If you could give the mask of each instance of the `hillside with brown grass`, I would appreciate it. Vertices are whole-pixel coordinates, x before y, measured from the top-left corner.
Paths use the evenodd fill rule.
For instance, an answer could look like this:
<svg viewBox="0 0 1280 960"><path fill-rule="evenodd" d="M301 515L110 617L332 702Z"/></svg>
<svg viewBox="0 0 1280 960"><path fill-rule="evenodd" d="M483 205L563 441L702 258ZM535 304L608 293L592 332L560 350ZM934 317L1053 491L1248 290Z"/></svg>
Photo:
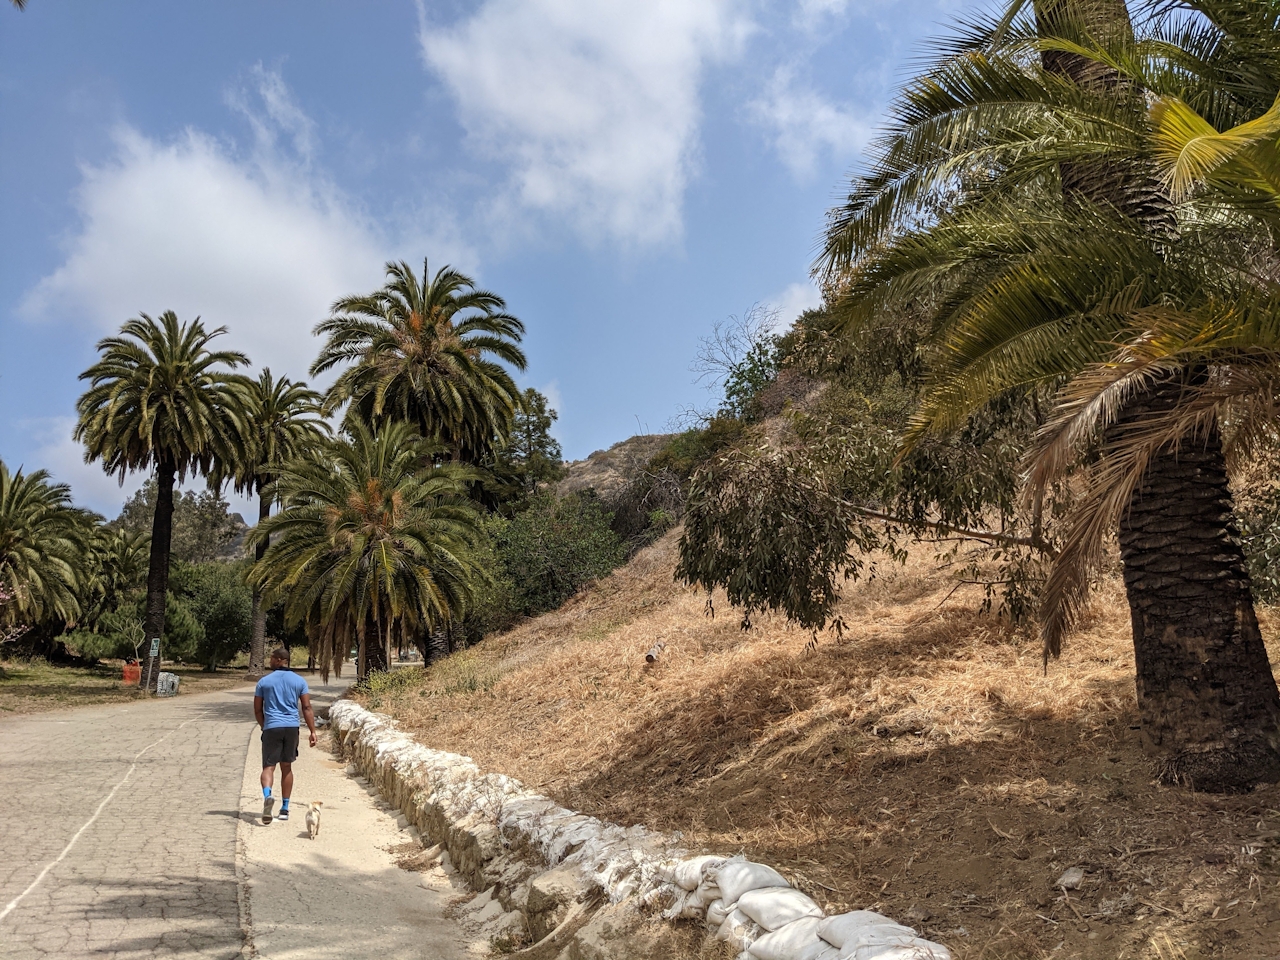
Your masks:
<svg viewBox="0 0 1280 960"><path fill-rule="evenodd" d="M1156 786L1138 743L1128 613L1117 582L1104 583L1085 627L1045 672L1037 643L981 609L981 592L940 575L929 548L917 548L905 566L883 566L880 579L848 587L840 611L849 626L842 638L819 637L766 618L746 632L723 603L708 617L705 596L672 583L678 536L673 533L563 607L439 663L413 683L363 695L371 707L393 714L429 746L464 753L571 806L619 822L682 832L689 847L736 853L776 865L829 910L870 907L911 923L964 958L1269 958L1280 954L1280 786L1220 798ZM1072 865L1085 869L1084 884L1064 896L1053 882ZM1273 664L1280 662L1276 615L1261 611ZM667 645L656 663L647 666L642 654L659 640Z"/></svg>

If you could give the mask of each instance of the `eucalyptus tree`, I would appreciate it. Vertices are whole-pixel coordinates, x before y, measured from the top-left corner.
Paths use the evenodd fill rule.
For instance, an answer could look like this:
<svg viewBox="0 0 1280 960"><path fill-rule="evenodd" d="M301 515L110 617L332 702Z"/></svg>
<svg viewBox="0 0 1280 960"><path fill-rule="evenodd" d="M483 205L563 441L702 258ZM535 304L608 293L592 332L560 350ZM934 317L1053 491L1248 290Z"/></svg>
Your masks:
<svg viewBox="0 0 1280 960"><path fill-rule="evenodd" d="M314 332L327 338L311 370L312 376L346 365L331 388L326 402L330 411L350 402L351 410L369 422L396 418L414 424L423 437L442 444L455 461L477 464L488 458L508 437L522 397L506 367L524 371L527 362L519 345L525 328L518 319L505 312L505 302L497 294L476 288L474 280L446 265L432 275L425 259L420 279L407 262L387 263L387 284L371 294L342 298L333 305L330 317L318 325Z"/></svg>
<svg viewBox="0 0 1280 960"><path fill-rule="evenodd" d="M249 361L241 352L211 350L210 343L225 332L224 326L208 331L198 319L183 324L171 310L154 319L143 313L123 325L119 335L105 338L96 345L101 359L80 375L90 386L76 404L79 416L74 437L86 445L85 462L100 461L106 473L118 475L122 484L128 471L153 470L158 489L151 538L144 626L148 641L159 640L164 632L175 484L189 476L225 472L223 465L233 461L236 438L242 434L244 376L232 372ZM158 656L151 659L149 650L141 676L154 686L158 673Z"/></svg>
<svg viewBox="0 0 1280 960"><path fill-rule="evenodd" d="M1054 655L1082 604L1106 535L1118 531L1132 617L1143 737L1166 780L1231 791L1280 777L1280 700L1258 627L1232 511L1222 440L1224 415L1246 409L1244 439L1274 427L1277 307L1274 201L1257 179L1229 182L1228 157L1268 169L1266 149L1241 150L1240 124L1266 125L1280 85L1277 3L1196 2L1143 6L1145 33L1136 37L1120 0L1042 0L1028 18L1015 5L1001 21L977 25L898 98L887 133L844 204L832 212L820 266L850 331L863 327L888 305L916 300L932 303L931 380L907 441L953 428L993 399L1034 391L1055 403L1028 467L1032 497L1072 466L1086 471L1086 491L1049 578L1042 616L1047 655Z"/></svg>
<svg viewBox="0 0 1280 960"><path fill-rule="evenodd" d="M39 470L27 475L20 468L14 473L0 460L0 592L5 598L0 604L0 634L12 638L19 632L51 619L74 621L80 614L79 590L93 525L89 515L72 506L68 485L50 483L47 471Z"/></svg>
<svg viewBox="0 0 1280 960"><path fill-rule="evenodd" d="M255 494L259 499L259 524L269 517L274 501L273 484L281 464L300 456L328 436L328 426L321 417L321 395L302 382L295 383L288 377L274 378L269 368L264 368L257 379L245 384L243 424L246 432L240 439L235 458L227 464L234 489L243 494ZM249 675L254 678L263 674L265 665L266 610L260 587L254 586L252 596L252 630L249 661ZM269 536L256 541L256 560L261 561L269 545Z"/></svg>
<svg viewBox="0 0 1280 960"><path fill-rule="evenodd" d="M339 669L351 638L358 642L358 678L364 678L373 666L389 668L393 629L411 637L458 619L470 599L473 585L486 577L476 564L476 543L481 534L479 515L465 493L474 471L456 465L430 466L436 447L419 436L411 423L388 421L375 430L358 419L348 419L344 436L319 444L280 466L274 492L281 504L279 512L263 521L251 534L250 543L270 542L252 574L253 581L284 602L286 622L306 625L326 679L331 665Z"/></svg>

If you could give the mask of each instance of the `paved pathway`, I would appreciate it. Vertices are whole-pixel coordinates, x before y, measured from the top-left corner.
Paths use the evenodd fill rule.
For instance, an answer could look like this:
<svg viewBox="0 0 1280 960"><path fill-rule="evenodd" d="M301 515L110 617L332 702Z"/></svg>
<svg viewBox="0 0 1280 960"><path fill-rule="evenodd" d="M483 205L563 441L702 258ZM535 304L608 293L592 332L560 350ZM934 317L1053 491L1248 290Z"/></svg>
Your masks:
<svg viewBox="0 0 1280 960"><path fill-rule="evenodd" d="M7 960L35 958L238 958L250 952L242 926L237 860L237 831L251 850L255 842L247 826L261 809L260 794L246 796L245 784L256 784L256 736L252 738L251 688L247 684L235 691L25 716L0 721L0 836L5 840L0 865L0 954ZM314 861L323 869L355 877L367 862L390 863L373 844L348 843L327 848L333 862ZM362 800L369 816L375 814L373 801L335 770L327 770L336 783L350 783L325 827L342 822L344 806ZM280 886L304 900L311 883L302 862L280 867ZM350 957L372 956L359 947L361 930L348 928ZM364 911L371 926L389 922L373 902ZM264 899L258 920L271 924L273 907ZM380 951L380 958L436 955ZM279 826L285 829L303 830L302 820ZM305 773L298 778L298 795L305 795ZM366 879L384 880L377 866Z"/></svg>
<svg viewBox="0 0 1280 960"><path fill-rule="evenodd" d="M303 745L294 768L296 781L290 821L263 826L258 817L247 817L241 829L254 945L259 955L270 960L349 960L366 957L381 960L460 960L471 955L456 923L443 917L451 900L467 893L459 879L455 888L440 870L418 873L399 869L388 850L411 840L382 802L344 772L345 765L333 758L325 735L314 751ZM244 772L242 808L261 814L260 758L252 748ZM308 837L305 821L306 802L323 800L320 834L314 842ZM481 956L490 955L487 941L476 945Z"/></svg>

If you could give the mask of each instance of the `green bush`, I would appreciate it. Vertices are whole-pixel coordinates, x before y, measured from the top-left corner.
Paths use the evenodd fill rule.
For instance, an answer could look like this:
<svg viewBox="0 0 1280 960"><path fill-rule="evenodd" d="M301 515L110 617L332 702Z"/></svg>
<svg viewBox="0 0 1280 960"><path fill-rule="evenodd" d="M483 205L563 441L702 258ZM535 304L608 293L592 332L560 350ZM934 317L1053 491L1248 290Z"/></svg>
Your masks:
<svg viewBox="0 0 1280 960"><path fill-rule="evenodd" d="M68 646L78 652L81 657L91 661L102 659L121 659L139 656L145 636L143 624L137 603L130 603L99 618L95 630L78 629L67 634L65 640Z"/></svg>
<svg viewBox="0 0 1280 960"><path fill-rule="evenodd" d="M177 633L186 625L180 621L188 617L197 629L188 655L215 671L218 663L226 663L249 645L252 629L251 594L243 579L243 564L213 561L199 564L175 564L171 580L171 595L180 609L176 618L166 611L166 633L170 651L179 648Z"/></svg>
<svg viewBox="0 0 1280 960"><path fill-rule="evenodd" d="M144 639L145 598L134 598L124 603L115 610L100 617L93 630L77 629L67 634L64 639L67 645L86 659L123 659L146 654ZM161 654L164 659L191 660L196 659L205 640L204 628L183 597L177 595L171 590L166 597L165 629Z"/></svg>
<svg viewBox="0 0 1280 960"><path fill-rule="evenodd" d="M502 583L500 600L514 616L533 616L556 608L585 585L607 574L626 559L624 541L610 528L611 514L593 495L578 494L558 499L545 493L530 499L528 508L509 520L498 517L491 519L489 528L498 569L498 580Z"/></svg>
<svg viewBox="0 0 1280 960"><path fill-rule="evenodd" d="M746 435L747 427L742 421L728 416L719 415L707 421L705 426L684 431L673 436L649 462L648 467L649 472L656 473L670 471L683 482L688 480L696 470L716 455L738 445Z"/></svg>

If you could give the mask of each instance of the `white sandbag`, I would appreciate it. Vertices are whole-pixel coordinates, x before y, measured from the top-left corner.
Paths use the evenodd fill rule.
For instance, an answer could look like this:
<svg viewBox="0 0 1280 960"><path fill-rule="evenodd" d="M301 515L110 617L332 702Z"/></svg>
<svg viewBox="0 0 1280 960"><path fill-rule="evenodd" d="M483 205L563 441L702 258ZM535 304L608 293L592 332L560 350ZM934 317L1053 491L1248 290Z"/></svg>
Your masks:
<svg viewBox="0 0 1280 960"><path fill-rule="evenodd" d="M917 937L914 930L891 921L886 923L872 924L857 928L845 942L842 949L845 954L852 955L856 950L868 951L901 947L908 947L927 942ZM880 954L867 951L866 956L858 955L858 960L868 960Z"/></svg>
<svg viewBox="0 0 1280 960"><path fill-rule="evenodd" d="M665 889L673 891L674 898L671 904L662 914L665 919L700 919L705 915L707 906L721 899L719 888L714 885L704 883L703 885L693 890L686 890L674 885L668 885Z"/></svg>
<svg viewBox="0 0 1280 960"><path fill-rule="evenodd" d="M730 911L727 905L721 899L715 901L708 905L706 912L706 920L707 928L713 931L718 930L721 925L728 916Z"/></svg>
<svg viewBox="0 0 1280 960"><path fill-rule="evenodd" d="M842 960L953 960L949 950L943 946L920 938L913 938L908 943L896 944L867 945L858 947L851 952L843 949L839 955Z"/></svg>
<svg viewBox="0 0 1280 960"><path fill-rule="evenodd" d="M737 909L744 913L766 930L773 931L802 918L811 917L822 918L822 911L813 900L799 891L786 885L753 889L746 892L738 900Z"/></svg>
<svg viewBox="0 0 1280 960"><path fill-rule="evenodd" d="M716 882L726 903L733 903L740 899L741 895L751 890L763 887L773 887L788 886L787 880L772 867L735 858L727 861L712 871L708 871L708 879Z"/></svg>
<svg viewBox="0 0 1280 960"><path fill-rule="evenodd" d="M697 891L687 891L677 887L669 885L666 889L674 891L674 900L662 913L662 917L667 920L684 919L701 919L705 913L705 907Z"/></svg>
<svg viewBox="0 0 1280 960"><path fill-rule="evenodd" d="M819 921L817 917L806 917L763 935L751 944L748 951L754 960L833 960L838 957L839 951L818 936L816 931Z"/></svg>
<svg viewBox="0 0 1280 960"><path fill-rule="evenodd" d="M689 894L691 902L695 902L704 909L709 906L712 902L723 899L722 894L717 884L705 882Z"/></svg>
<svg viewBox="0 0 1280 960"><path fill-rule="evenodd" d="M706 855L678 861L666 861L657 868L658 877L664 882L672 883L686 890L692 891L701 885L708 870L724 863L725 857L713 855Z"/></svg>
<svg viewBox="0 0 1280 960"><path fill-rule="evenodd" d="M715 939L726 942L738 949L745 951L750 945L762 932L758 925L748 916L739 910L735 909L730 911L725 920L717 932Z"/></svg>
<svg viewBox="0 0 1280 960"><path fill-rule="evenodd" d="M850 947L858 946L855 935L869 927L886 925L897 928L904 936L913 937L917 934L913 929L897 924L889 918L873 911L865 910L857 910L823 919L819 925L817 932L820 937L837 947L844 947L847 942Z"/></svg>

